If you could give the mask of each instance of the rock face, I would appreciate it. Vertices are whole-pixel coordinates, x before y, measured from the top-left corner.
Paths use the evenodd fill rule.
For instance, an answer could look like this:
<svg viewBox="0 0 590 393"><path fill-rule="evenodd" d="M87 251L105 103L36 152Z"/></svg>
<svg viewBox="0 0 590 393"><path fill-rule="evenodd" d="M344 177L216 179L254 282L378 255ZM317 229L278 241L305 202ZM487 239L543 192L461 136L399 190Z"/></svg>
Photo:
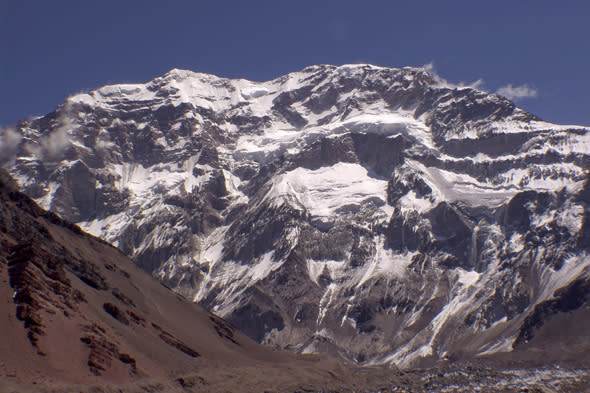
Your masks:
<svg viewBox="0 0 590 393"><path fill-rule="evenodd" d="M300 352L328 352L357 363L410 365L431 359L478 356L509 351L530 341L544 321L558 314L588 307L588 297L576 297L588 284L590 233L589 197L590 129L546 123L502 97L475 89L444 84L421 68L390 69L368 65L331 66L322 64L266 82L234 80L176 69L146 84L106 86L90 93L72 96L51 114L18 124L22 139L14 160L4 163L25 191L43 205L115 245L168 286L224 317L256 340Z"/></svg>
<svg viewBox="0 0 590 393"><path fill-rule="evenodd" d="M118 250L99 239L82 232L80 228L41 208L18 189L4 169L0 169L0 364L0 386L3 391L33 392L54 390L57 385L62 392L99 391L198 391L217 392L329 390L334 388L340 391L375 390L378 385L394 385L395 375L360 372L325 356L306 356L271 350L253 342L228 323L161 285Z"/></svg>

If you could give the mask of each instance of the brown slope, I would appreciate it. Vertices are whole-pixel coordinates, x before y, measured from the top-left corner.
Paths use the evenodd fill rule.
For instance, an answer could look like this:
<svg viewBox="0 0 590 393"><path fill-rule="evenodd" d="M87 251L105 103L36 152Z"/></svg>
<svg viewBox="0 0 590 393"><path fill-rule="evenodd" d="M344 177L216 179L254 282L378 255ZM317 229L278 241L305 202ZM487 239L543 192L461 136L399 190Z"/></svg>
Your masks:
<svg viewBox="0 0 590 393"><path fill-rule="evenodd" d="M14 388L72 385L75 391L82 385L125 385L131 389L146 381L156 381L163 390L215 391L219 390L238 391L289 390L305 389L320 390L336 389L341 391L363 384L362 380L372 378L367 374L354 374L331 359L314 356L305 357L273 351L256 344L219 318L170 291L139 269L119 251L100 240L82 232L79 228L42 209L20 192L6 172L0 169L0 390Z"/></svg>

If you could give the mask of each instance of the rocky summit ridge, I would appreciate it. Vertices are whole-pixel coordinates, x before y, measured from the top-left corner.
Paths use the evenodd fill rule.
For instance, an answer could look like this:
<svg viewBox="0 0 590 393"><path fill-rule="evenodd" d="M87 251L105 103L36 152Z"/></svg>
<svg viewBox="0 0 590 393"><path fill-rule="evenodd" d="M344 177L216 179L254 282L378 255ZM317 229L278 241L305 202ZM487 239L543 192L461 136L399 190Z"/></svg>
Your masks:
<svg viewBox="0 0 590 393"><path fill-rule="evenodd" d="M471 87L453 85L422 68L389 68L364 65L314 66L265 82L230 79L176 69L145 84L112 85L71 97L46 116L20 122L15 130L19 141L2 161L24 191L41 205L115 245L169 287L230 321L255 340L299 352L325 352L362 364L416 365L440 360L536 353L544 353L544 359L574 359L588 347L574 338L589 335L584 323L590 304L590 182L590 128L556 125L539 119L503 97ZM568 337L558 334L555 327L565 322L571 325Z"/></svg>

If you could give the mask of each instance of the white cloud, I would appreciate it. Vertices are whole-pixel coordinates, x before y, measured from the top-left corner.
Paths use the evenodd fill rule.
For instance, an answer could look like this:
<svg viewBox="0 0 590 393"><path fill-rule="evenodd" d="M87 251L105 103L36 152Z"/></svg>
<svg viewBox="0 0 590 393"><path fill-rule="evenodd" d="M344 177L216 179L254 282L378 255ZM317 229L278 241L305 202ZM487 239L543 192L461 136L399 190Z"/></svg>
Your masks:
<svg viewBox="0 0 590 393"><path fill-rule="evenodd" d="M442 85L452 89L459 88L472 88L482 90L484 85L484 80L480 78L473 82L469 83L464 82L454 83L450 82L446 79L441 77L436 70L434 62L430 62L422 66L423 69L429 73L430 73L434 80L440 85Z"/></svg>
<svg viewBox="0 0 590 393"><path fill-rule="evenodd" d="M534 87L525 84L518 86L514 86L511 84L507 85L499 88L496 93L505 97L512 100L518 100L528 98L536 98L538 95L538 90Z"/></svg>
<svg viewBox="0 0 590 393"><path fill-rule="evenodd" d="M63 159L66 152L72 145L72 130L78 125L72 120L72 116L69 103L67 103L61 110L56 122L56 127L50 130L49 132L34 140L26 140L24 143L24 149L31 155L43 161L57 162Z"/></svg>
<svg viewBox="0 0 590 393"><path fill-rule="evenodd" d="M65 105L61 110L57 122L57 127L53 129L50 133L43 136L40 141L39 148L32 146L30 147L33 149L32 153L40 157L44 160L55 161L61 160L66 151L70 148L72 140L72 129L75 128L76 124L72 119L72 114L70 102L68 100Z"/></svg>
<svg viewBox="0 0 590 393"><path fill-rule="evenodd" d="M12 127L8 127L6 128L0 128L0 163L5 163L14 159L16 154L16 150L22 139L22 135L18 132Z"/></svg>
<svg viewBox="0 0 590 393"><path fill-rule="evenodd" d="M56 129L52 130L50 134L41 141L45 158L52 159L60 159L65 151L70 146L71 140L71 136L68 132L73 127L73 122L65 116L60 119L60 124Z"/></svg>
<svg viewBox="0 0 590 393"><path fill-rule="evenodd" d="M62 113L58 119L58 126L47 134L35 141L27 141L24 146L27 152L38 159L45 161L55 162L61 160L70 146L72 141L71 130L76 124L65 115Z"/></svg>
<svg viewBox="0 0 590 393"><path fill-rule="evenodd" d="M0 165L7 166L11 165L16 157L17 150L19 146L33 156L41 160L57 161L61 160L66 152L72 145L72 130L76 128L77 124L72 119L72 110L70 102L66 101L57 118L56 125L51 131L35 141L28 139L23 139L23 134L14 127L0 127Z"/></svg>

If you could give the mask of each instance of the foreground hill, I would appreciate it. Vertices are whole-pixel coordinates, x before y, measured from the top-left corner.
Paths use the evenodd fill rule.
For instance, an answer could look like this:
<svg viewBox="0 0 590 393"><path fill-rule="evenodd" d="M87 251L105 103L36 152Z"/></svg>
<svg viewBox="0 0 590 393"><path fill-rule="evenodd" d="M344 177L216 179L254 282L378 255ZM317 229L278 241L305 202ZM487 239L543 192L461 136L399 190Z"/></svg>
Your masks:
<svg viewBox="0 0 590 393"><path fill-rule="evenodd" d="M590 167L590 129L546 123L503 97L470 87L452 85L421 68L387 68L368 65L319 65L264 82L229 79L177 69L144 84L114 85L70 97L51 114L18 124L14 154L4 162L26 193L45 207L118 247L139 265L175 291L222 316L253 339L298 352L328 353L365 365L387 364L407 367L449 359L467 359L511 352L540 340L544 359L577 358L587 344L588 327L579 321L588 308L590 220L587 172ZM572 334L560 336L553 321L568 321ZM545 347L544 332L558 338L554 348Z"/></svg>

